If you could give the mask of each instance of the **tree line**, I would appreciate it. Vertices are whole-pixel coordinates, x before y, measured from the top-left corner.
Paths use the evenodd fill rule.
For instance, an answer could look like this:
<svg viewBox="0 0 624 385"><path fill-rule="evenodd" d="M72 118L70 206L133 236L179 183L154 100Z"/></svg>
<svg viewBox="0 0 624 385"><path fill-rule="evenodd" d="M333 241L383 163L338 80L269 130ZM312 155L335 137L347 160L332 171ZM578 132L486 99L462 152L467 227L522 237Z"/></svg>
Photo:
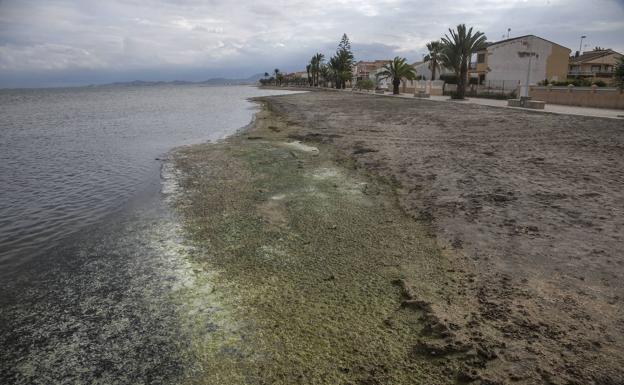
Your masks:
<svg viewBox="0 0 624 385"><path fill-rule="evenodd" d="M452 70L455 74L457 78L457 91L454 97L460 99L464 99L466 90L468 77L468 72L471 56L475 53L486 48L487 46L485 34L479 31L473 31L472 27L468 29L464 24L460 24L454 29L449 29L449 33L437 41L433 41L426 44L428 54L424 57L424 61L429 63L429 67L432 73L432 79L436 79L436 72L441 70L442 67ZM401 79L414 80L417 75L414 67L408 64L406 58L401 58L397 56L390 63L386 64L378 74L381 78L392 79L393 89L393 94L399 94L399 88Z"/></svg>
<svg viewBox="0 0 624 385"><path fill-rule="evenodd" d="M335 53L326 63L325 56L321 53L314 54L306 66L307 75L307 79L309 86L316 87L322 86L327 87L331 86L340 89L346 88L346 83L352 79L352 70L354 63L354 56L351 49L351 45L348 36L344 33Z"/></svg>
<svg viewBox="0 0 624 385"><path fill-rule="evenodd" d="M485 34L472 28L467 28L465 24L460 24L454 29L449 29L447 34L439 40L430 42L426 44L428 52L423 61L428 63L434 79L442 67L452 70L457 78L457 91L454 97L461 99L465 98L470 60L473 54L487 47ZM314 54L306 66L307 79L286 79L278 69L274 69L274 77L265 72L265 79L259 81L263 84L270 84L281 85L284 81L307 84L312 87L334 87L340 89L346 88L346 83L352 79L353 75L354 57L349 39L345 32L334 55L325 62L325 56L321 53ZM406 58L398 56L382 67L377 74L377 80L391 79L393 87L393 94L398 94L401 80L415 80L417 76L416 71L413 66L409 65Z"/></svg>

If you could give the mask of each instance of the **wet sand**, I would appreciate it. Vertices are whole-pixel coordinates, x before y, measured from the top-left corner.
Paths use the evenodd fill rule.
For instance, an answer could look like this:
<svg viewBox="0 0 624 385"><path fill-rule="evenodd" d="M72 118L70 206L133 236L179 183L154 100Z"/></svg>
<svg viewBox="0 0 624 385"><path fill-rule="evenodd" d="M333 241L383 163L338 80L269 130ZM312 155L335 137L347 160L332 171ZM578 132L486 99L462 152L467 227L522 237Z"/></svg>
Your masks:
<svg viewBox="0 0 624 385"><path fill-rule="evenodd" d="M438 321L433 331L439 337L416 345L417 352L438 361L442 356L461 365L455 374L460 381L489 383L616 384L624 383L624 257L624 123L617 120L537 113L454 103L444 103L331 92L312 92L307 94L263 99L274 114L296 129L289 137L309 143L330 144L359 168L388 181L395 188L401 209L425 227L448 256L454 277L442 282L436 277L425 277L428 285L445 288L451 293L444 302L430 303L431 313ZM421 276L404 278L406 289L423 284Z"/></svg>
<svg viewBox="0 0 624 385"><path fill-rule="evenodd" d="M251 128L222 142L189 147L175 153L173 161L179 172L180 193L176 206L185 222L187 237L194 247L193 263L210 273L211 292L222 316L206 339L196 342L196 356L203 358L204 371L196 376L196 383L217 384L445 384L454 382L454 373L460 369L456 362L441 361L432 364L429 358L418 353L416 347L435 338L431 331L440 323L431 313L430 303L444 302L451 293L446 288L427 285L427 279L443 282L454 277L445 255L423 225L413 220L400 209L391 185L356 168L351 160L336 152L334 146L320 143L304 144L290 139L301 130L263 109ZM406 276L424 282L407 288Z"/></svg>

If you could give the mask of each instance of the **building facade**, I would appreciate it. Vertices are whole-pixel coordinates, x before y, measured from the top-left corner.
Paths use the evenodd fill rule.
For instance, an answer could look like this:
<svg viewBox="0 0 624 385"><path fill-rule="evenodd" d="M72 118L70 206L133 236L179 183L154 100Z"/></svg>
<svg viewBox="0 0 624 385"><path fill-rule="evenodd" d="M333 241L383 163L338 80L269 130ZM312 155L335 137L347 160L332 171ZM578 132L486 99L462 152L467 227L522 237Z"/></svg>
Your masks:
<svg viewBox="0 0 624 385"><path fill-rule="evenodd" d="M618 61L623 55L610 49L596 50L575 55L569 59L569 70L568 77L573 78L581 78L595 80L602 80L608 83L612 81L614 71Z"/></svg>
<svg viewBox="0 0 624 385"><path fill-rule="evenodd" d="M568 71L568 62L571 50L558 44L533 35L526 35L489 44L485 50L476 53L476 62L471 64L470 76L477 79L480 84L487 84L493 87L506 87L525 83L528 75L530 84L536 84L547 79L551 81L560 81L566 79Z"/></svg>
<svg viewBox="0 0 624 385"><path fill-rule="evenodd" d="M354 65L352 70L354 83L360 80L364 79L371 78L371 74L376 74L378 70L382 68L385 65L391 62L391 60L376 60L374 61L359 61Z"/></svg>
<svg viewBox="0 0 624 385"><path fill-rule="evenodd" d="M452 74L455 72L440 65L436 70L436 79L432 79L432 72L430 68L429 62L416 62L411 65L416 69L417 76L421 76L423 80L436 80L440 79L440 75L445 74Z"/></svg>

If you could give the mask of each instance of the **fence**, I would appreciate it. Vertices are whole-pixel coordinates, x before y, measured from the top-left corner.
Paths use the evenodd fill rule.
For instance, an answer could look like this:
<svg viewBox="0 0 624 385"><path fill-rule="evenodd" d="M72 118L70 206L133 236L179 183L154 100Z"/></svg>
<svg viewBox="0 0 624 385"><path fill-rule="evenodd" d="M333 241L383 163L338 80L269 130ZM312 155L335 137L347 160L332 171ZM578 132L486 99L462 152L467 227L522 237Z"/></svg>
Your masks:
<svg viewBox="0 0 624 385"><path fill-rule="evenodd" d="M466 96L473 97L484 97L498 99L507 99L516 97L518 81L486 81L479 85L473 84L467 85L466 92ZM446 84L444 87L444 95L451 95L457 91L457 85L453 84Z"/></svg>
<svg viewBox="0 0 624 385"><path fill-rule="evenodd" d="M593 87L575 87L571 85L566 87L542 86L529 86L529 95L535 100L544 101L548 103L557 104L587 107L610 108L615 109L624 109L624 94L621 89L592 86Z"/></svg>

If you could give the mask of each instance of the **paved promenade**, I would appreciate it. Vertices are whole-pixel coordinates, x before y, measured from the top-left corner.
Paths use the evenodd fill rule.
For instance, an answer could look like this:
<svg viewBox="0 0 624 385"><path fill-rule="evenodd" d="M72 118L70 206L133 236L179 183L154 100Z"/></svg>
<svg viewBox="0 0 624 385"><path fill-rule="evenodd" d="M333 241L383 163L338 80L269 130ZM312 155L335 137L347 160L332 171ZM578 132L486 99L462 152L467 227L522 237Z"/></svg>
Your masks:
<svg viewBox="0 0 624 385"><path fill-rule="evenodd" d="M582 107L551 104L546 104L545 110L525 109L531 111L549 113L577 115L586 116L620 119L624 119L624 110L596 108ZM507 100L501 100L481 98L468 98L462 101L453 100L446 96L432 96L428 99L422 99L437 102L465 103L472 104L485 105L494 107L520 109L525 108L511 107L507 107ZM373 94L379 96L409 98L416 99L410 94L401 94L397 96L389 93L384 94Z"/></svg>

